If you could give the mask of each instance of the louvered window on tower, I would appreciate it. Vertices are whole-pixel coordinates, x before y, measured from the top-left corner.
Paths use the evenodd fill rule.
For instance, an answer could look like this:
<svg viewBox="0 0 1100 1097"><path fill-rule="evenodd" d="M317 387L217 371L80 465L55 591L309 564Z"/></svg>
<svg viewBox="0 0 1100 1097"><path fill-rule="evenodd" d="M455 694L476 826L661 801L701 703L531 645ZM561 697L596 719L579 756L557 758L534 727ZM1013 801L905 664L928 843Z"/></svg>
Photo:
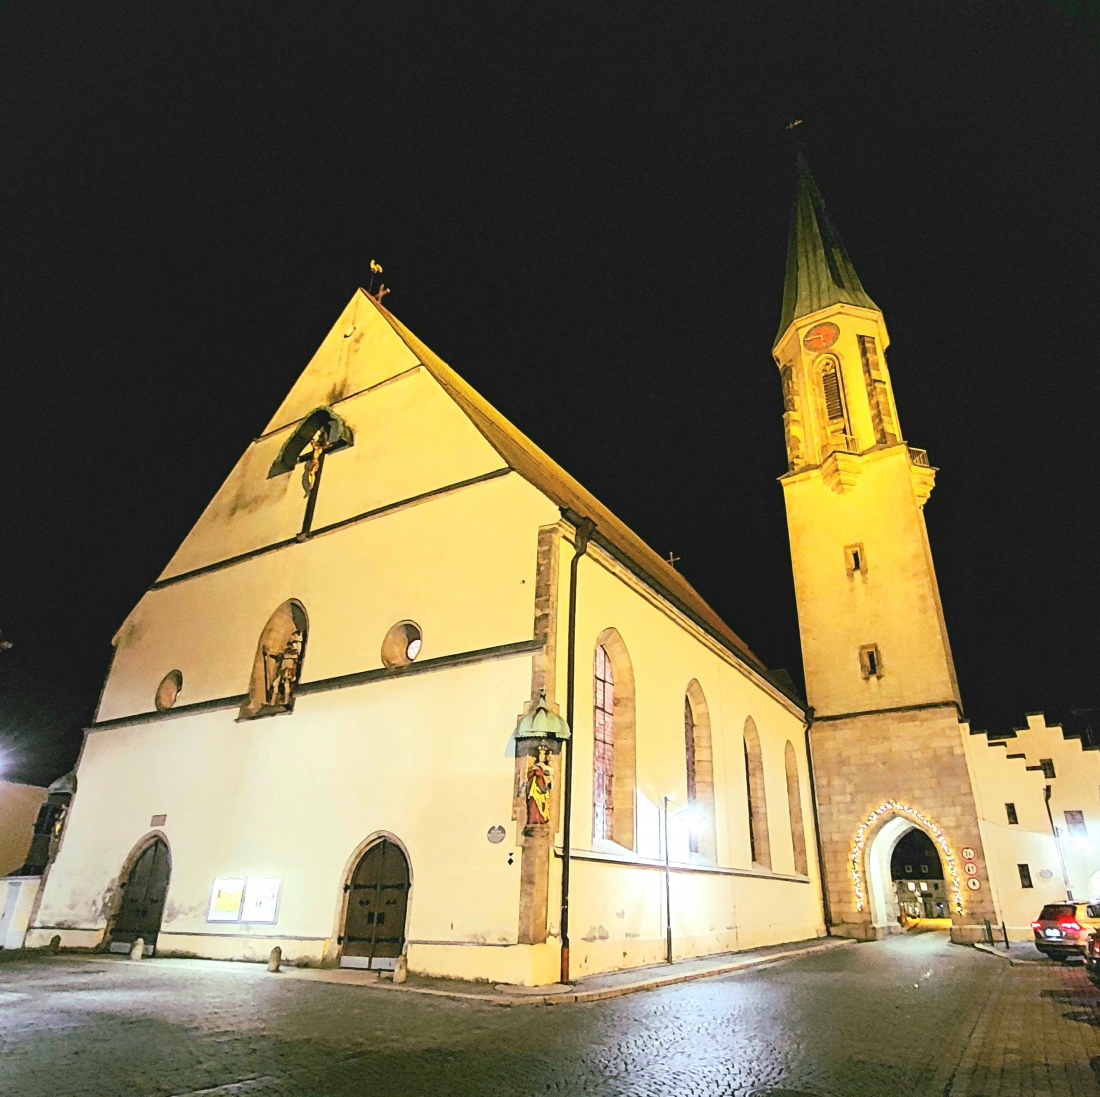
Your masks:
<svg viewBox="0 0 1100 1097"><path fill-rule="evenodd" d="M830 361L825 366L822 372L822 381L827 414L830 422L839 421L844 422L845 416L840 377L838 372L837 365L834 361Z"/></svg>

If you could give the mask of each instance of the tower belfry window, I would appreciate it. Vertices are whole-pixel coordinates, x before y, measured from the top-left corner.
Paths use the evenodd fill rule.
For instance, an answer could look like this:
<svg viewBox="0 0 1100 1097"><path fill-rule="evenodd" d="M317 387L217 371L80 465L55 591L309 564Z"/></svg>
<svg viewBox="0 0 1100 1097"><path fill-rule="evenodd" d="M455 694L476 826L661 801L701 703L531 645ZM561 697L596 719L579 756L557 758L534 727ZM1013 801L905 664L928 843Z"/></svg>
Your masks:
<svg viewBox="0 0 1100 1097"><path fill-rule="evenodd" d="M829 358L822 368L822 384L825 401L826 412L831 425L835 423L843 424L845 420L845 415L842 385L837 360Z"/></svg>

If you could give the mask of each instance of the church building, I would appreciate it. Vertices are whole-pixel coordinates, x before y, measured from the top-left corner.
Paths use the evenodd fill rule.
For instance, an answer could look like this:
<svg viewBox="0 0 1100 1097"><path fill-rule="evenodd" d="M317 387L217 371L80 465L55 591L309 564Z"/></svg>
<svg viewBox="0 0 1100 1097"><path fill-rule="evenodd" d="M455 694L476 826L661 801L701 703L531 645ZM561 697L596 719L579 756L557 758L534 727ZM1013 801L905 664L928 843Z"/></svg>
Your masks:
<svg viewBox="0 0 1100 1097"><path fill-rule="evenodd" d="M402 956L411 972L532 985L665 960L819 937L824 933L804 707L676 571L491 406L371 295L356 292L300 378L115 637L113 662L77 768L77 789L26 942L129 952L140 937L147 953L261 960L277 945L289 962L392 968Z"/></svg>

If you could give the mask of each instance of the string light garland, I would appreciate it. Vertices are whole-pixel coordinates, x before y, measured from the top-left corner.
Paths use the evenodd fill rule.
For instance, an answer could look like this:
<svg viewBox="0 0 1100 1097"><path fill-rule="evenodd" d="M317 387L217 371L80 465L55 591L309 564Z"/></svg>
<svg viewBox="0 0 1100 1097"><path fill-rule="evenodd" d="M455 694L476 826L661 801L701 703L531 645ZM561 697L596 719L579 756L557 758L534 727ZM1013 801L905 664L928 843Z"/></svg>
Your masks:
<svg viewBox="0 0 1100 1097"><path fill-rule="evenodd" d="M954 907L960 915L963 911L963 898L954 855L941 828L921 812L895 800L889 800L872 811L861 823L856 833L850 858L856 901L857 911L863 912L865 900L861 868L865 838L869 830L888 812L900 813L914 820L932 836L945 855L950 876Z"/></svg>

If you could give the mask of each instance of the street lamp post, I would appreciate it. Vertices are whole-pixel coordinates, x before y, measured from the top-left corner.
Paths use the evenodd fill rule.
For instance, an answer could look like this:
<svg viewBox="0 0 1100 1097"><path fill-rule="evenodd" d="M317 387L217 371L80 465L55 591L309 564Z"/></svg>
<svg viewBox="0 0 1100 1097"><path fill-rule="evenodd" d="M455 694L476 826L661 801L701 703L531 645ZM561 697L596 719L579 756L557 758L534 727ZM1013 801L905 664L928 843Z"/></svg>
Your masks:
<svg viewBox="0 0 1100 1097"><path fill-rule="evenodd" d="M663 800L664 867L665 887L666 941L666 962L670 964L673 962L673 948L671 914L671 886L669 836L668 832L669 814L668 807L670 798L666 795Z"/></svg>
<svg viewBox="0 0 1100 1097"><path fill-rule="evenodd" d="M670 797L666 795L663 799L663 836L666 932L666 963L673 964L673 944L671 910L671 882L669 828L670 815L669 810ZM703 814L690 802L687 806L672 813L673 817L681 819L692 833L697 832L703 822Z"/></svg>

